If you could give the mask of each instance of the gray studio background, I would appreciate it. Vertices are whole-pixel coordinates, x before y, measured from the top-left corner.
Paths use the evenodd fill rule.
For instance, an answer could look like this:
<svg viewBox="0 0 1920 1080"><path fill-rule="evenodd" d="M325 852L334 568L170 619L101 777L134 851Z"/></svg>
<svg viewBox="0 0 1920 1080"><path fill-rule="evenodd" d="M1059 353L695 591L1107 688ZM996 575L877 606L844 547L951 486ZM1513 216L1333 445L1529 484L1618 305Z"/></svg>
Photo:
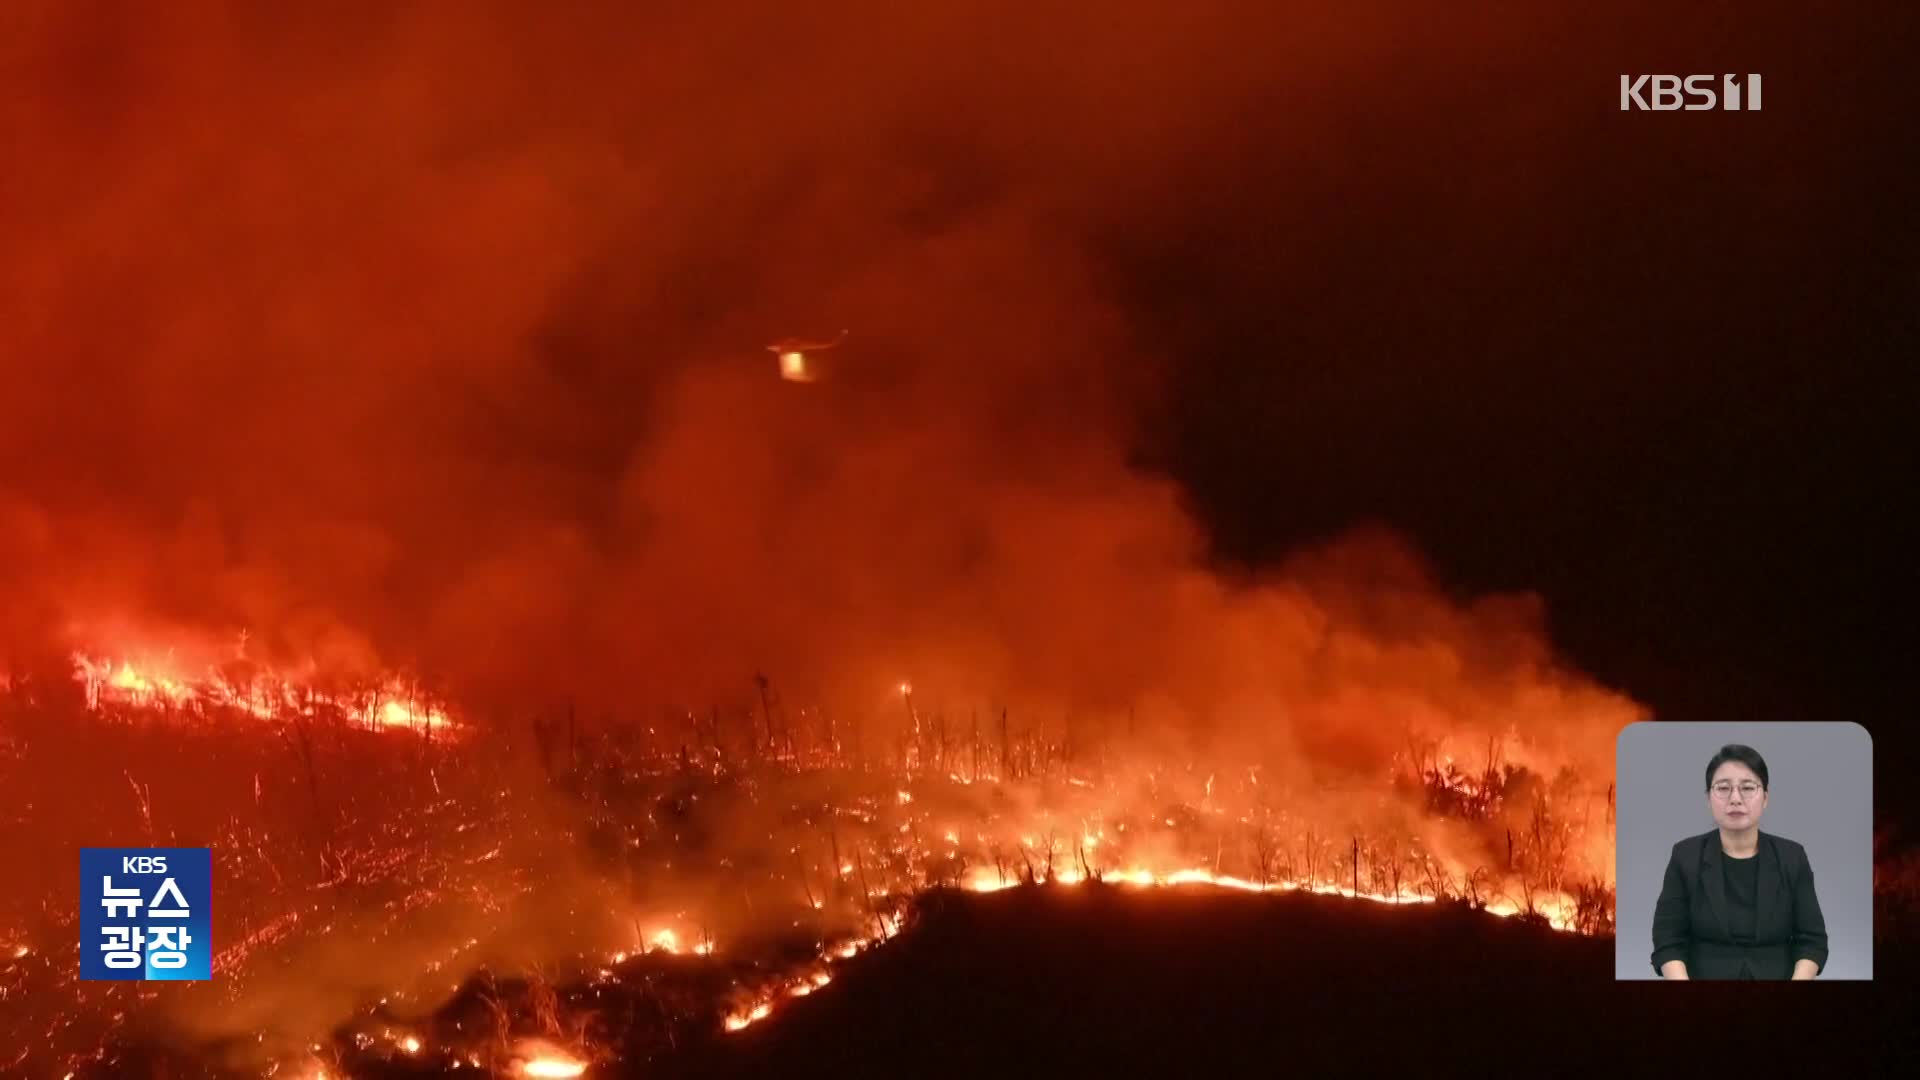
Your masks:
<svg viewBox="0 0 1920 1080"><path fill-rule="evenodd" d="M1870 979L1872 975L1872 794L1871 737L1861 725L1847 722L1731 723L1639 722L1624 728L1617 740L1616 884L1616 978L1658 979L1650 963L1652 915L1674 841L1715 828L1703 783L1706 764L1722 744L1743 743L1759 751L1769 767L1769 801L1759 826L1761 831L1796 841L1806 847L1829 937L1829 960L1819 979Z"/></svg>

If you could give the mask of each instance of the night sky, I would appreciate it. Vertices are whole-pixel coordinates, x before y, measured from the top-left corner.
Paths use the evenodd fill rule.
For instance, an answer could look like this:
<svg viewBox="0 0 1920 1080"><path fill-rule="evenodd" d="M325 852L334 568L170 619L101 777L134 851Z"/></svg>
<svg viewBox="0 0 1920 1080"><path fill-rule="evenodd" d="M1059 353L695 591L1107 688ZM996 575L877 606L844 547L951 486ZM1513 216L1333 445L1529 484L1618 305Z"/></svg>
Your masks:
<svg viewBox="0 0 1920 1080"><path fill-rule="evenodd" d="M1904 746L1912 699L1897 685L1912 648L1912 359L1920 353L1912 78L1899 70L1915 34L1887 8L1782 17L1764 5L1705 5L1651 18L1611 4L1576 24L1512 28L1528 42L1467 79L1436 55L1400 54L1378 78L1359 75L1313 103L1322 156L1304 171L1280 138L1190 166L1191 213L1114 240L1158 343L1181 360L1150 454L1183 479L1222 559L1255 564L1300 540L1373 518L1415 535L1453 584L1476 589L1533 588L1549 598L1553 636L1589 670L1674 719L1864 719L1887 750ZM1763 113L1618 112L1617 74L1666 69L1762 72Z"/></svg>

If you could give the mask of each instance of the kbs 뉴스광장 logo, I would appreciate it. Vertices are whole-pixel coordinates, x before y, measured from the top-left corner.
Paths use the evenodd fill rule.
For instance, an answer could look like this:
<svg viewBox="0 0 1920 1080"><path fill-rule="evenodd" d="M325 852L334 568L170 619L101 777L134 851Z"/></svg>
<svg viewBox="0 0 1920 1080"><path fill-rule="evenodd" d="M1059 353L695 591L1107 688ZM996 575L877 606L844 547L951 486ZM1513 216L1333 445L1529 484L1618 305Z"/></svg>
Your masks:
<svg viewBox="0 0 1920 1080"><path fill-rule="evenodd" d="M211 972L211 871L210 848L83 848L80 853L81 897L81 976L82 980L176 981L209 979Z"/></svg>

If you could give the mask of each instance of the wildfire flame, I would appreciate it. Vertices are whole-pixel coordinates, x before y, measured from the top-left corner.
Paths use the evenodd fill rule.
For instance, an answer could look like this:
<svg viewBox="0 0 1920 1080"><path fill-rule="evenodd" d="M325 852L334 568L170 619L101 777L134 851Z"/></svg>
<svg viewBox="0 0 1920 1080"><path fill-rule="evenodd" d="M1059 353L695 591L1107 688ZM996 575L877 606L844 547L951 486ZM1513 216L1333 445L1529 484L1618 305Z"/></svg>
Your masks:
<svg viewBox="0 0 1920 1080"><path fill-rule="evenodd" d="M320 709L330 710L375 729L404 729L437 733L451 730L453 722L445 706L434 701L399 676L388 677L357 692L332 693L319 690L311 680L252 665L244 677L234 677L212 666L190 675L169 661L135 661L77 650L70 657L76 681L82 686L89 708L198 710L243 714L261 720L310 715Z"/></svg>
<svg viewBox="0 0 1920 1080"><path fill-rule="evenodd" d="M1400 828L1401 817L1331 836L1312 833L1326 793L1262 776L1263 765L1200 768L1122 750L1118 762L1070 762L1033 732L983 761L977 726L970 756L935 709L921 712L910 699L896 757L852 769L836 744L775 751L745 764L660 752L621 764L636 785L664 781L698 799L732 790L820 831L765 834L793 862L774 884L821 927L815 958L776 976L749 955L727 961L734 980L721 1009L693 1014L727 1032L742 1032L835 982L835 967L895 938L912 918L914 895L933 886L987 893L1031 883L1063 888L1214 888L1261 894L1304 892L1400 906L1458 900L1501 917L1527 916L1559 930L1590 929L1591 899L1558 891L1595 864L1585 849L1599 833L1567 809L1592 796L1592 785L1556 787L1551 808L1540 783L1497 768L1498 754L1473 773L1438 753L1395 764L1377 783L1398 789L1395 806L1457 825L1461 849L1449 853L1445 836ZM71 658L88 707L115 722L158 711L275 720L308 716L332 707L374 729L436 729L451 723L446 709L405 680L391 675L336 700L321 693L316 679L250 664L240 672L129 653L82 651ZM708 927L732 925L693 901L671 910L620 913L621 936L587 953L586 977L603 984L629 981L647 954L700 958L716 952ZM466 1061L480 1067L475 1047L456 1040L429 1053L426 1040L405 1030L369 1028L359 1053ZM543 1044L519 1049L508 1071L528 1077L577 1077L591 1066L579 1050ZM789 779L812 792L826 785L829 825L782 797ZM501 859L512 848L493 836L472 848L474 865ZM1534 806L1533 831L1514 841L1528 806ZM145 786L129 774L142 815L148 813ZM1551 868L1514 891L1531 865ZM1565 871L1547 859L1579 849ZM1377 803L1385 788L1362 786L1361 798ZM1505 863L1491 849L1504 838ZM431 968L457 960L458 948Z"/></svg>
<svg viewBox="0 0 1920 1080"><path fill-rule="evenodd" d="M588 1063L562 1049L537 1040L521 1043L519 1051L521 1056L516 1071L521 1076L546 1080L563 1080L584 1075Z"/></svg>

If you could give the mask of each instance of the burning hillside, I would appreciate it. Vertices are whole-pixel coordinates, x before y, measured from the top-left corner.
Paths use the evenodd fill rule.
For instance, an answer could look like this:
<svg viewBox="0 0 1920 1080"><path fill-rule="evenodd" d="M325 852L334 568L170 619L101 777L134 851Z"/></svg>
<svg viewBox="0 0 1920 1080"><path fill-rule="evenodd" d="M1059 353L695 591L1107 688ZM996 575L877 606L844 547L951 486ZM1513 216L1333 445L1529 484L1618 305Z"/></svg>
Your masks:
<svg viewBox="0 0 1920 1080"><path fill-rule="evenodd" d="M396 675L347 677L311 666L184 660L188 649L147 650L139 661L84 650L10 677L4 697L16 886L7 909L9 1027L21 1066L89 1075L195 1066L244 1073L370 1075L389 1069L564 1075L597 1061L654 1062L714 1033L738 1032L832 982L836 968L902 932L924 896L1036 886L1138 889L1189 885L1252 893L1318 893L1396 905L1455 905L1592 934L1611 930L1611 775L1605 755L1577 756L1634 715L1625 703L1545 667L1481 668L1469 687L1463 662L1432 663L1440 640L1397 646L1352 609L1354 585L1315 575L1381 555L1378 538L1304 559L1294 581L1234 600L1250 628L1284 613L1323 627L1312 657L1272 655L1317 677L1216 709L1265 709L1214 729L1166 701L1072 711L974 698L961 687L896 680L855 704L797 698L763 673L720 704L592 715L568 706L521 720L487 720ZM74 981L71 851L101 834L138 844L210 846L216 854L215 979L156 991ZM1504 608L1457 609L1428 592L1425 618L1459 633ZM1396 648L1421 656L1412 679L1390 677Z"/></svg>

